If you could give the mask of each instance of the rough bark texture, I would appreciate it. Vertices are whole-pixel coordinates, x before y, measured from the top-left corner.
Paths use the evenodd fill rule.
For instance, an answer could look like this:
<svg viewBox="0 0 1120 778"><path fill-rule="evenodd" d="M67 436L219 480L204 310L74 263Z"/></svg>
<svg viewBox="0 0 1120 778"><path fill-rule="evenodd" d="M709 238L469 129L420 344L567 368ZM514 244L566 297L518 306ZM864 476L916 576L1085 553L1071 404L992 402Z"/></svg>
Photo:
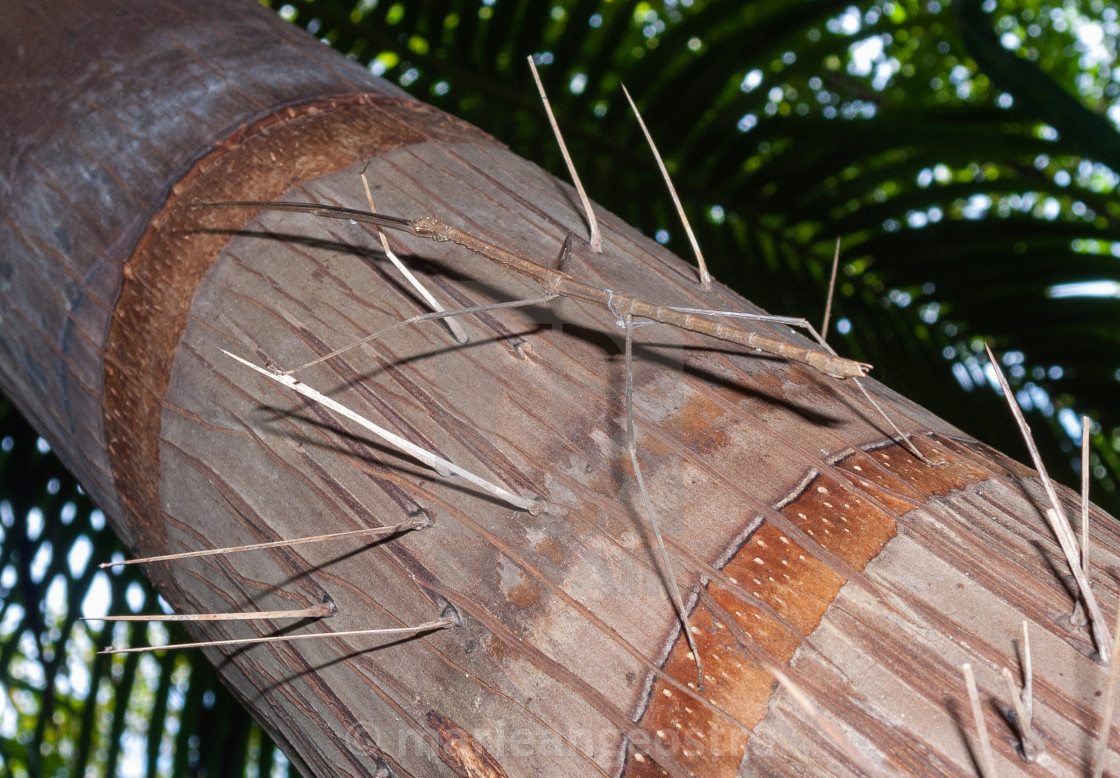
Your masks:
<svg viewBox="0 0 1120 778"><path fill-rule="evenodd" d="M422 310L364 227L294 215L193 209L197 199L299 199L361 207L359 172L368 159L379 211L410 217L432 214L548 264L567 234L585 231L571 190L478 131L411 100L249 2L190 7L162 1L43 13L31 2L12 10L0 36L3 101L0 246L0 383L57 449L138 554L188 550L395 524L422 512L432 526L375 543L349 541L150 567L149 574L180 612L271 609L335 599L340 615L293 630L326 632L417 624L454 612L458 626L411 639L346 638L209 651L225 679L304 771L317 775L705 775L857 774L759 664L782 665L872 764L912 775L976 775L960 663L976 666L1001 774L1041 774L1015 756L1000 665L1016 668L1021 620L1029 621L1035 654L1035 720L1054 772L1079 775L1087 761L1104 674L1085 631L1067 628L1072 604L1060 552L1039 512L1043 494L1033 474L872 382L922 450L947 462L932 469L897 447L851 385L656 325L637 329L635 382L639 456L689 605L706 675L701 694L669 599L624 446L622 334L611 311L571 302L469 318L470 345L457 346L438 322L414 327L309 370L300 378L396 432L522 495L544 494L551 510L537 517L502 506L458 480L446 480L223 356L219 348L288 368ZM591 283L680 306L751 309L722 286L702 294L689 267L603 212L604 254L576 249L572 271ZM451 307L536 296L540 291L455 247L390 236L395 248ZM1120 542L1113 519L1094 514L1097 569L1115 566ZM197 631L207 638L246 636L290 627L218 623ZM1114 612L1115 582L1099 581L1101 599Z"/></svg>

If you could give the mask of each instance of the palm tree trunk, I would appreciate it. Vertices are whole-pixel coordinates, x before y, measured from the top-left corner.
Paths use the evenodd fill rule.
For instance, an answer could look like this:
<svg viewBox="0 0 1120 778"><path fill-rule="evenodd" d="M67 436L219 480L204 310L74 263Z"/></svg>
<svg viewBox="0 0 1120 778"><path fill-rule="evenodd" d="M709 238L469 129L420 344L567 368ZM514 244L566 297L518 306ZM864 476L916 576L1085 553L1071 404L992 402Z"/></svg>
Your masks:
<svg viewBox="0 0 1120 778"><path fill-rule="evenodd" d="M998 666L1014 666L1021 621L1028 620L1035 647L1035 719L1058 769L1082 770L1103 673L1087 630L1067 627L1072 600L1061 553L1041 514L1042 491L1034 475L872 381L870 386L936 468L899 447L850 383L656 324L635 330L634 381L638 455L706 670L700 692L626 450L624 334L609 307L564 300L465 319L471 343L459 346L438 321L407 328L303 372L299 379L408 439L521 496L544 496L549 508L538 516L506 506L459 478L446 479L221 353L289 368L424 310L365 226L295 214L197 208L200 201L299 200L364 208L359 172L366 166L379 212L408 217L433 215L546 265L555 262L566 235L586 230L572 191L477 130L415 101L248 1L192 6L163 1L43 10L30 1L10 10L0 37L0 72L6 73L0 224L0 384L62 456L137 555L177 552L392 525L422 515L430 526L375 542L353 540L148 565L147 573L179 613L294 609L332 598L340 612L330 620L305 624L210 622L193 630L202 639L411 626L446 616L455 626L416 637L358 637L205 649L228 684L308 775L695 775L857 774L858 769L762 666L781 666L871 762L905 774L974 775L962 727L972 731L959 665L976 665L983 697L1008 705ZM682 307L755 310L724 287L701 291L693 269L603 212L604 253L575 244L570 273L592 285ZM389 234L392 247L450 308L539 296L541 289L458 247ZM1021 769L1007 722L988 707L1001 775ZM1118 564L1115 523L1094 513L1096 568ZM756 325L761 332L802 342L784 327ZM1099 581L1099 597L1115 602L1115 582Z"/></svg>

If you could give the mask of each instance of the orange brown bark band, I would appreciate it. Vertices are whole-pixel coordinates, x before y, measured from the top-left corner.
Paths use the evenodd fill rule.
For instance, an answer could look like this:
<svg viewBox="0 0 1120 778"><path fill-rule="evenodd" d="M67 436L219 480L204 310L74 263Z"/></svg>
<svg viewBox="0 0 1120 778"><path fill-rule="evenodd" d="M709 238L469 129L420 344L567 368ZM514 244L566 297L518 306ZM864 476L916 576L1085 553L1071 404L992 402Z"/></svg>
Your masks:
<svg viewBox="0 0 1120 778"><path fill-rule="evenodd" d="M218 214L190 208L193 201L204 200L275 198L311 179L352 165L388 150L433 139L497 144L491 137L422 103L358 94L294 105L264 116L216 143L176 185L125 265L123 287L117 302L105 352L106 379L103 407L110 461L122 501L132 516L144 554L166 552L158 491L160 470L159 439L163 398L195 289L244 214Z"/></svg>
<svg viewBox="0 0 1120 778"><path fill-rule="evenodd" d="M692 775L729 776L737 774L754 727L765 717L777 682L763 667L764 662L786 667L802 643L816 628L848 579L789 535L775 521L758 516L754 530L720 570L722 578L709 580L690 618L705 665L704 696L712 705L706 710L661 680L655 682L639 724L648 739L632 745L624 774L627 778L667 775L655 760L660 751L681 761ZM898 444L845 454L836 460L831 471L812 473L774 508L785 519L857 572L864 569L896 534L898 519L914 506L988 478L992 474L972 465L967 448L939 437L936 452L947 461L943 467L928 467ZM693 661L683 636L677 639L663 667L667 674L692 688ZM931 443L920 437L914 442L929 455Z"/></svg>

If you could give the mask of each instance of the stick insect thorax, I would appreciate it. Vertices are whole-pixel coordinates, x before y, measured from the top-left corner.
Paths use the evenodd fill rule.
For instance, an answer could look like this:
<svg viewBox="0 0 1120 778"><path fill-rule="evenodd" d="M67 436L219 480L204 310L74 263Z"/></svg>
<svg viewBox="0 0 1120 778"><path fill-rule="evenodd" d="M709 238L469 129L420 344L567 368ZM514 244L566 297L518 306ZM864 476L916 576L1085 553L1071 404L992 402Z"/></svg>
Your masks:
<svg viewBox="0 0 1120 778"><path fill-rule="evenodd" d="M841 379L863 377L871 370L870 364L844 358L822 350L801 346L788 341L751 332L698 315L675 310L667 306L656 305L636 297L583 283L564 272L541 265L522 255L495 245L433 217L427 216L412 219L339 207L307 203L279 202L232 201L198 203L199 207L246 208L307 213L319 217L349 220L401 231L439 242L450 241L486 258L509 270L531 278L541 284L549 295L569 297L609 307L619 315L629 315L663 323L720 340L739 344L770 355L805 364L831 377Z"/></svg>

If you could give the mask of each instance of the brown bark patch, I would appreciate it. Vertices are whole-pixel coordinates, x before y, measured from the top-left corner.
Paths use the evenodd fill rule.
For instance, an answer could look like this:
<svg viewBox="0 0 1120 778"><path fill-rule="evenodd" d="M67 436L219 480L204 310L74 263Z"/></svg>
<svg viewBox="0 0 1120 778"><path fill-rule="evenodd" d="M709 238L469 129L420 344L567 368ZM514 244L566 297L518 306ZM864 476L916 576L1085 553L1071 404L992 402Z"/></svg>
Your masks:
<svg viewBox="0 0 1120 778"><path fill-rule="evenodd" d="M919 461L909 452L896 445L868 451L865 456L847 458L836 464L837 468L855 476L861 487L876 499L893 506L897 512L904 512L910 504L906 500L922 500L934 495L943 495L989 477L990 473L978 469L965 458L949 454L944 446L937 446L931 441L915 436L912 440L919 450L932 461L944 462L932 467Z"/></svg>
<svg viewBox="0 0 1120 778"><path fill-rule="evenodd" d="M830 474L822 473L811 479L796 498L781 508L781 512L823 548L836 555L854 568L860 570L876 555L895 532L894 516L875 502ZM781 537L778 541L786 546L791 541ZM782 565L788 565L788 560L783 560ZM756 544L762 541L751 539Z"/></svg>
<svg viewBox="0 0 1120 778"><path fill-rule="evenodd" d="M513 605L517 607L527 608L535 604L539 601L541 594L540 589L536 582L529 578L522 576L518 583L513 586L506 592L507 600Z"/></svg>
<svg viewBox="0 0 1120 778"><path fill-rule="evenodd" d="M563 564L565 556L563 547L553 539L546 537L535 544L535 550L551 562L558 565Z"/></svg>
<svg viewBox="0 0 1120 778"><path fill-rule="evenodd" d="M663 430L682 444L699 453L710 455L727 445L728 437L719 424L726 414L726 407L710 396L696 393L675 413L662 423Z"/></svg>

